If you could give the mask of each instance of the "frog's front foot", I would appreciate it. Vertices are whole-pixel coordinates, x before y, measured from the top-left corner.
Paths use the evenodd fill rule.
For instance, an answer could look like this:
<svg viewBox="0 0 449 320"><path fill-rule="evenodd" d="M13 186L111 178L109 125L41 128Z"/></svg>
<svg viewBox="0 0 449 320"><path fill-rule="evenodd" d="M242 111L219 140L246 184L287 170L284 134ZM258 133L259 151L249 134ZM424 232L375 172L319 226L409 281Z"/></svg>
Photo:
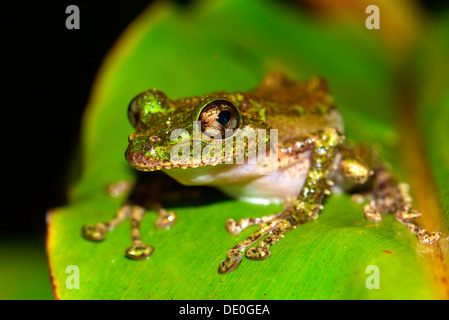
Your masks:
<svg viewBox="0 0 449 320"><path fill-rule="evenodd" d="M148 258L153 253L154 249L151 245L145 245L141 242L139 241L134 243L124 251L127 257L136 260L140 260Z"/></svg>
<svg viewBox="0 0 449 320"><path fill-rule="evenodd" d="M245 250L245 256L251 260L260 261L269 258L271 254L270 247L282 238L286 232L296 227L296 225L304 223L315 218L315 214L322 206L309 206L305 203L295 202L292 206L280 213L259 218L247 218L243 219L238 222L234 220L228 220L226 226L229 232L233 234L239 233L248 226L256 224L260 225L258 229L247 238L239 243L227 252L227 259L223 260L219 265L218 272L222 274L231 272L236 269L242 260L242 256L241 252ZM248 247L258 241L258 246L248 248Z"/></svg>
<svg viewBox="0 0 449 320"><path fill-rule="evenodd" d="M131 233L132 245L125 250L125 254L128 258L136 260L142 260L150 257L154 250L152 246L144 244L141 239L140 228L140 223L145 212L145 208L134 204L127 203L119 209L115 217L107 222L101 222L95 225L87 225L83 226L82 231L84 238L93 241L99 241L104 240L108 231L111 231L113 228L126 219L130 219L131 229ZM156 228L169 228L176 220L176 214L171 211L167 211L158 203L151 207L158 213L158 218L155 224Z"/></svg>
<svg viewBox="0 0 449 320"><path fill-rule="evenodd" d="M237 221L233 219L228 219L226 222L226 228L229 233L233 235L237 235L239 234L245 229L251 226L256 225L260 225L264 223L268 222L278 217L282 212L277 214L260 217L254 218L245 218L238 221Z"/></svg>
<svg viewBox="0 0 449 320"><path fill-rule="evenodd" d="M219 266L219 270L218 272L222 274L231 272L236 269L239 265L242 259L242 254L239 252L233 251L229 251L227 255L229 257L228 258L222 261Z"/></svg>
<svg viewBox="0 0 449 320"><path fill-rule="evenodd" d="M246 249L245 256L250 259L258 261L267 259L271 254L270 249L269 251L270 246L277 242L289 230L293 227L291 220L281 213L276 215L263 217L261 218L249 219L247 220L260 221L265 221L260 223L260 226L257 231L228 251L227 258L220 263L218 271L220 273L228 273L236 269L242 260L242 255L240 252ZM246 248L259 241L258 245L255 247ZM261 240L264 236L265 238Z"/></svg>
<svg viewBox="0 0 449 320"><path fill-rule="evenodd" d="M83 237L89 240L94 241L102 241L105 237L108 230L108 228L106 224L101 222L94 226L92 225L84 225L82 229L82 231Z"/></svg>

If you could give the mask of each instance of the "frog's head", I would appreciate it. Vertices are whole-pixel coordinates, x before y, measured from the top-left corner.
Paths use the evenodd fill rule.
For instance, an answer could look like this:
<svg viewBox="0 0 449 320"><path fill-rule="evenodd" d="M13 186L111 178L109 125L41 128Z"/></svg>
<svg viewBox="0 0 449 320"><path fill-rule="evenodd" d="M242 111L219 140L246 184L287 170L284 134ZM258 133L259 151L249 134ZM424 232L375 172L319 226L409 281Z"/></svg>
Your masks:
<svg viewBox="0 0 449 320"><path fill-rule="evenodd" d="M162 92L155 89L150 89L131 100L128 111L128 117L137 132L130 135L128 148L125 155L128 162L135 168L142 171L151 171L163 169L197 167L210 165L227 161L231 158L235 159L235 152L234 142L231 146L233 152L226 153L225 146L226 140L232 139L241 134L244 128L254 128L255 123L251 117L242 116L239 106L243 103L244 98L242 94L230 94L223 92L219 92L209 95L181 99L171 100ZM210 151L212 143L220 143L222 147L221 152ZM211 157L204 157L204 150L208 150ZM245 148L246 153L249 148Z"/></svg>

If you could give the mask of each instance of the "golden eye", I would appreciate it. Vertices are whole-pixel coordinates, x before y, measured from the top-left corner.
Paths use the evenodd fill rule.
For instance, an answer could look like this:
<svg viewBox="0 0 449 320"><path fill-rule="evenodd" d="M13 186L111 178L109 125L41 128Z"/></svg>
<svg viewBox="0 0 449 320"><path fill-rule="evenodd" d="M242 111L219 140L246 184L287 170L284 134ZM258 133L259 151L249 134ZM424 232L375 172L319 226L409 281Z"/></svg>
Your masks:
<svg viewBox="0 0 449 320"><path fill-rule="evenodd" d="M240 117L239 112L233 103L227 100L215 100L205 105L200 114L198 120L201 121L201 128L202 132L210 136L219 133L224 138L225 134L225 130L229 129L232 130L239 128L240 122Z"/></svg>

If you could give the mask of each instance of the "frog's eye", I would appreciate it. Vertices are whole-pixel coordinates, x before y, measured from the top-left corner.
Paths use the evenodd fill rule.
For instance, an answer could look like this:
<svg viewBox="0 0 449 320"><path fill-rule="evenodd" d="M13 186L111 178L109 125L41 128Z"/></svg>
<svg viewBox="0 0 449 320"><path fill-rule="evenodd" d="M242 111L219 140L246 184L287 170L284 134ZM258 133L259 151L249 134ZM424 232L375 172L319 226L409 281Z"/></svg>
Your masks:
<svg viewBox="0 0 449 320"><path fill-rule="evenodd" d="M235 106L230 101L224 100L215 100L205 105L200 114L198 120L201 121L201 128L203 133L210 135L214 135L219 132L224 138L225 134L225 130L229 129L234 130L240 127L240 119L239 112Z"/></svg>
<svg viewBox="0 0 449 320"><path fill-rule="evenodd" d="M128 110L128 117L132 125L138 130L142 129L142 126L148 126L153 121L154 123L153 117L168 113L173 111L174 107L172 101L162 92L156 89L150 89L146 91L141 93L134 98L129 105Z"/></svg>
<svg viewBox="0 0 449 320"><path fill-rule="evenodd" d="M129 120L133 127L136 127L140 119L140 115L136 99L133 99L129 105L128 110L128 116Z"/></svg>

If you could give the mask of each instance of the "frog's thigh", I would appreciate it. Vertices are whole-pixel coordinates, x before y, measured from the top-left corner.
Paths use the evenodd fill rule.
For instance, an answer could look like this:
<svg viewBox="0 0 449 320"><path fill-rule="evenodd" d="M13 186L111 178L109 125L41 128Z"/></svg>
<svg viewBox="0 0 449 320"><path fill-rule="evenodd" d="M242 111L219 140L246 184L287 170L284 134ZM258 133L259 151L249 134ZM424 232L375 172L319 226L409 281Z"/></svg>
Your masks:
<svg viewBox="0 0 449 320"><path fill-rule="evenodd" d="M374 149L370 147L361 145L350 148L346 146L341 146L341 159L339 168L344 177L345 181L341 182L342 186L350 187L354 184L365 184L368 180L374 173L375 165L377 157Z"/></svg>

